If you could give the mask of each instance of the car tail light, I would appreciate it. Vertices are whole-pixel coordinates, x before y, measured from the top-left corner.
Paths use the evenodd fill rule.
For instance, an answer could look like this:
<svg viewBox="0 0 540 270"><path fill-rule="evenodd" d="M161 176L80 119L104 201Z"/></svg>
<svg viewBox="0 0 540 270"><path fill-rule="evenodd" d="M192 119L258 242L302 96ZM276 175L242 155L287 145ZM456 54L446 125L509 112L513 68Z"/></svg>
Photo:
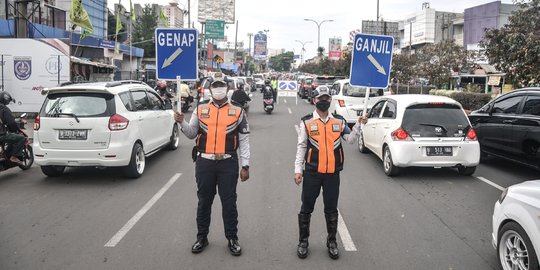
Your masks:
<svg viewBox="0 0 540 270"><path fill-rule="evenodd" d="M345 106L345 101L343 100L337 100L339 104L340 107L345 107L346 105Z"/></svg>
<svg viewBox="0 0 540 270"><path fill-rule="evenodd" d="M465 140L470 141L475 141L477 140L477 136L475 130L471 128L468 132Z"/></svg>
<svg viewBox="0 0 540 270"><path fill-rule="evenodd" d="M39 130L40 128L40 115L38 114L35 120L34 127L33 125L34 130Z"/></svg>
<svg viewBox="0 0 540 270"><path fill-rule="evenodd" d="M413 141L413 140L410 136L403 128L400 128L391 133L391 136L394 141Z"/></svg>
<svg viewBox="0 0 540 270"><path fill-rule="evenodd" d="M127 128L129 123L129 120L122 116L118 114L114 114L116 115L111 116L109 120L109 128L112 132L113 131L123 130Z"/></svg>

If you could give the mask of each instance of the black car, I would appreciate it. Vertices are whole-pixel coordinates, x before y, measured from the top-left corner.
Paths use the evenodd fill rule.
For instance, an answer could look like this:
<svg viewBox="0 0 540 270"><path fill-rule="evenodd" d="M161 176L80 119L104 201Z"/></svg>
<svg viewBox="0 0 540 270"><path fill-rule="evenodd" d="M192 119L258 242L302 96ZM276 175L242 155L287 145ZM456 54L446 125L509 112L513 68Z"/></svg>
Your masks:
<svg viewBox="0 0 540 270"><path fill-rule="evenodd" d="M481 148L482 158L492 155L534 167L540 169L540 88L523 88L501 96L490 102L480 109L471 113L469 117L478 138Z"/></svg>

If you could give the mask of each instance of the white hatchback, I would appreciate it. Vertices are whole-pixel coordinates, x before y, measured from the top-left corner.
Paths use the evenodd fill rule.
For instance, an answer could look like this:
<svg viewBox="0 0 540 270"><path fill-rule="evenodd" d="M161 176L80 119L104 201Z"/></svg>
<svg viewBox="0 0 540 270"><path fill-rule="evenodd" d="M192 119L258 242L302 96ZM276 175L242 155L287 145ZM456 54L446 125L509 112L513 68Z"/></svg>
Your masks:
<svg viewBox="0 0 540 270"><path fill-rule="evenodd" d="M401 168L406 167L456 167L461 175L472 175L479 163L480 155L480 149L475 132L460 104L455 100L445 97L429 95L392 95L381 98L372 108L368 115L368 122L363 128L358 143L360 151L366 154L369 150L377 155L383 162L384 172L389 176L396 176Z"/></svg>
<svg viewBox="0 0 540 270"><path fill-rule="evenodd" d="M540 252L540 180L535 180L521 183L511 186L503 191L499 200L495 203L493 215L492 242L497 252L499 260L504 270L523 269L528 269L535 270L540 269L539 263L540 259L539 250Z"/></svg>
<svg viewBox="0 0 540 270"><path fill-rule="evenodd" d="M344 117L348 124L354 125L357 121L363 110L364 105L366 88L351 86L348 79L335 81L330 90L332 95L332 99L329 111L340 115ZM375 97L389 94L391 92L382 89L372 88L370 91L370 97ZM371 108L378 99L376 98L370 98L368 101L368 108Z"/></svg>
<svg viewBox="0 0 540 270"><path fill-rule="evenodd" d="M34 140L33 147L36 164L41 166L42 172L48 176L60 176L66 167L122 167L126 176L136 178L143 174L145 167L145 158L163 148L176 149L179 143L179 129L174 119L174 112L171 106L164 103L157 93L147 85L136 81L118 81L112 82L77 84L66 85L45 90L46 98L34 126Z"/></svg>

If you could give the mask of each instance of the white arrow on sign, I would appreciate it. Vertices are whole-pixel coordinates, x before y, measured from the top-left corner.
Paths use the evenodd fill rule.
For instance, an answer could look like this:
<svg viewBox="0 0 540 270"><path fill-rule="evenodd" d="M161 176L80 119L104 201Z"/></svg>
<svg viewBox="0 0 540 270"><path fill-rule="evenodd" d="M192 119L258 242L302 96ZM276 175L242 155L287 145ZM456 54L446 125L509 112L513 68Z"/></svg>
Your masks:
<svg viewBox="0 0 540 270"><path fill-rule="evenodd" d="M162 69L167 67L171 65L174 60L181 54L183 50L179 47L172 53L170 57L166 58L164 62L163 61Z"/></svg>
<svg viewBox="0 0 540 270"><path fill-rule="evenodd" d="M384 75L387 75L384 68L382 66L370 53L368 56L368 58L372 64L376 67L378 72Z"/></svg>

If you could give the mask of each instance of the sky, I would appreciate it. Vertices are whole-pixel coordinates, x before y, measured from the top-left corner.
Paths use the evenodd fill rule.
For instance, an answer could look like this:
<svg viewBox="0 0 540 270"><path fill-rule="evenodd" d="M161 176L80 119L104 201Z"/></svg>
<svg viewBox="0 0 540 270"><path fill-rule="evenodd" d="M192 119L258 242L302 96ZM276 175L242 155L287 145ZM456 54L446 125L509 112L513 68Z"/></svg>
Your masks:
<svg viewBox="0 0 540 270"><path fill-rule="evenodd" d="M312 43L306 44L304 59L309 59L317 54L317 27L314 22L304 21L304 17L318 21L327 20L333 20L333 22L326 22L321 25L321 32L320 43L327 51L329 38L336 37L341 37L345 45L349 40L349 31L356 29L361 29L361 20L376 20L377 14L377 0L235 0L236 14L236 20L238 20L238 41L243 41L248 46L248 33L256 33L265 29L269 30L268 35L268 48L283 49L300 54L302 46L297 40L304 42L311 41ZM385 21L401 21L409 15L422 10L422 4L426 0L379 0L379 14ZM493 0L437 0L429 2L431 8L439 11L462 12L467 8L495 1ZM170 0L132 0L138 4L155 3L167 6ZM198 0L191 0L191 20L195 22L197 18ZM235 31L235 25L229 25L225 32L229 41L234 41ZM187 0L176 0L180 7L187 7ZM117 1L108 0L108 6L112 9ZM129 0L121 0L124 6L129 7ZM512 0L502 0L501 3L512 3ZM196 27L201 31L201 25L196 22Z"/></svg>

